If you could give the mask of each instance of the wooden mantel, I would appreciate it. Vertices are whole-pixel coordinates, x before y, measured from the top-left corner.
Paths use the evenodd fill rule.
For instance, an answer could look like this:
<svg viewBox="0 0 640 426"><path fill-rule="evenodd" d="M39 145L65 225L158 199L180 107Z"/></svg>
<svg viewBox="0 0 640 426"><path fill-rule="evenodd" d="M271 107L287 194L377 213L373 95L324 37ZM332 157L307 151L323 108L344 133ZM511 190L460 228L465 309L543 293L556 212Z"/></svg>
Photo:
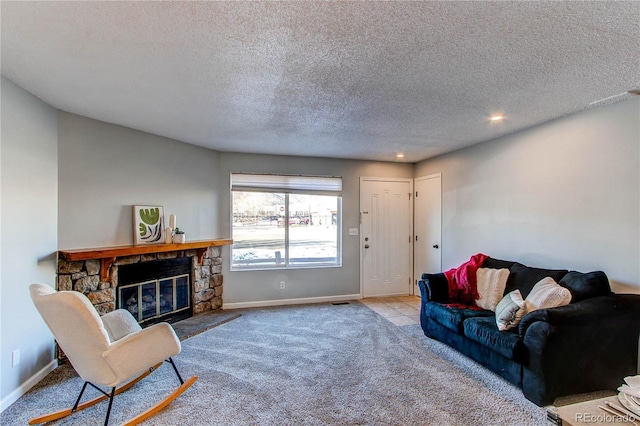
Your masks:
<svg viewBox="0 0 640 426"><path fill-rule="evenodd" d="M166 244L147 244L83 249L63 250L59 251L60 258L70 261L76 261L98 259L101 261L100 275L101 280L106 281L109 277L109 270L114 261L118 257L186 250L196 250L198 263L201 264L204 256L208 248L233 244L233 240L229 239L216 239L214 240L205 240L189 241L177 244L172 243Z"/></svg>

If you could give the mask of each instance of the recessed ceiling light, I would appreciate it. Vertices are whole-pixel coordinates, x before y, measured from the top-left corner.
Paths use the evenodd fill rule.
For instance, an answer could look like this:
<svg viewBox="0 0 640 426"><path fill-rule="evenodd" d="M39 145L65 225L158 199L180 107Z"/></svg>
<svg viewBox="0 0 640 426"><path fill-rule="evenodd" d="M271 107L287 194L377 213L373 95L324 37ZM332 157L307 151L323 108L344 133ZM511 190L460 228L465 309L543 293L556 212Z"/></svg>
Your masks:
<svg viewBox="0 0 640 426"><path fill-rule="evenodd" d="M504 119L504 116L499 114L495 114L497 115L493 115L489 118L490 120L491 121L500 121Z"/></svg>
<svg viewBox="0 0 640 426"><path fill-rule="evenodd" d="M397 153L396 156L397 159L403 159L405 156L405 154L401 153Z"/></svg>

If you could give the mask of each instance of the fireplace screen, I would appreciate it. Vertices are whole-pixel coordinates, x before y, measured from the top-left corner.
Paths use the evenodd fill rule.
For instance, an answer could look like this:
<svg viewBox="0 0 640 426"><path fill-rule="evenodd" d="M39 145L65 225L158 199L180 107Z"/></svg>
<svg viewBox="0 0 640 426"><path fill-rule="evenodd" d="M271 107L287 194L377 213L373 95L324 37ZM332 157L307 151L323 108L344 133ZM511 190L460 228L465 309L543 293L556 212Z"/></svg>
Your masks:
<svg viewBox="0 0 640 426"><path fill-rule="evenodd" d="M190 309L189 300L190 294L189 274L175 276L132 284L119 286L119 308L126 309L141 323L154 319L169 313L175 313Z"/></svg>

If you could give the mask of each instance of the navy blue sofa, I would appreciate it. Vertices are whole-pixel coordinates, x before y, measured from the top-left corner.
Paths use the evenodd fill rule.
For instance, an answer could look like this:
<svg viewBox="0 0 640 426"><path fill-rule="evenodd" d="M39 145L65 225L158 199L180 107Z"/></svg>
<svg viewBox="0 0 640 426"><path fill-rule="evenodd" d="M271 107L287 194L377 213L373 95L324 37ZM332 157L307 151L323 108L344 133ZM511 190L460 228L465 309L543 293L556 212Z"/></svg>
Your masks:
<svg viewBox="0 0 640 426"><path fill-rule="evenodd" d="M514 262L488 258L481 266L487 268L508 268L510 272L504 295L517 288L525 299L537 281L549 276L572 293L572 301L568 306L537 310L525 315L517 328L506 331L498 331L493 311L449 307L448 284L444 274L423 274L419 284L422 299L420 319L425 335L443 342L486 367L522 389L525 397L539 406L552 404L556 397L598 390L614 390L622 384L625 376L637 374L638 358L638 340L640 333L640 295L612 293L607 276L601 271L585 273L533 268Z"/></svg>

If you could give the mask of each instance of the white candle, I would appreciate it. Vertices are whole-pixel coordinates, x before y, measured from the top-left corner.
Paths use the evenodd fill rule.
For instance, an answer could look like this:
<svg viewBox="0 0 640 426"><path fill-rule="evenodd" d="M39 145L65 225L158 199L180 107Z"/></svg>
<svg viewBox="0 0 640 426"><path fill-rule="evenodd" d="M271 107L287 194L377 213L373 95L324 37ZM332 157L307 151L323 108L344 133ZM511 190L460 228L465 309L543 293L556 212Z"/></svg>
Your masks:
<svg viewBox="0 0 640 426"><path fill-rule="evenodd" d="M176 216L175 214L171 214L169 220L170 218L169 226L173 229L177 228L176 227Z"/></svg>

